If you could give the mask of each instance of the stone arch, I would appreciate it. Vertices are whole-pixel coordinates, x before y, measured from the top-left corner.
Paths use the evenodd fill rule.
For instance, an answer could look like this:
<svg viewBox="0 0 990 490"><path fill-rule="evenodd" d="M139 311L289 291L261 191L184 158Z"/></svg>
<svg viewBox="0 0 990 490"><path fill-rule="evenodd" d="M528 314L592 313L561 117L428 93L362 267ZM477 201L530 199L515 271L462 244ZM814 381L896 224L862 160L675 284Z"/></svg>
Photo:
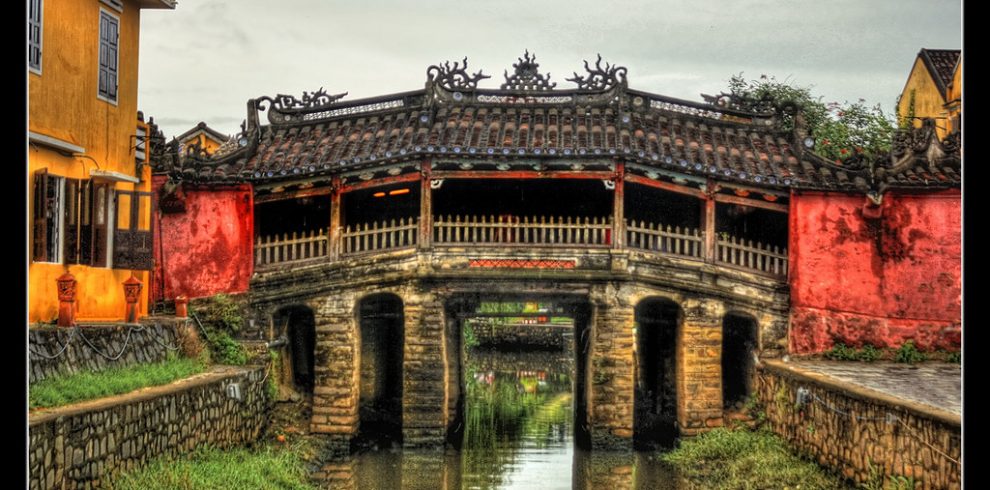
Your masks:
<svg viewBox="0 0 990 490"><path fill-rule="evenodd" d="M283 384L293 386L296 392L312 394L315 380L315 346L316 342L315 317L313 309L303 304L295 304L281 307L273 313L272 318L274 339L285 339L284 357L282 361L282 378Z"/></svg>
<svg viewBox="0 0 990 490"><path fill-rule="evenodd" d="M361 297L356 303L356 311L358 330L359 358L358 413L359 417L358 438L360 442L389 443L400 443L402 434L404 339L404 301L398 294L387 292L378 292Z"/></svg>
<svg viewBox="0 0 990 490"><path fill-rule="evenodd" d="M722 381L722 393L723 405L725 409L742 409L742 406L752 394L753 383L756 362L755 356L759 349L759 323L756 316L740 310L730 310L723 316L722 323L721 365Z"/></svg>
<svg viewBox="0 0 990 490"><path fill-rule="evenodd" d="M637 302L634 309L635 339L635 371L633 442L637 448L671 447L678 434L677 342L683 319L683 311L679 304L665 296L646 296Z"/></svg>

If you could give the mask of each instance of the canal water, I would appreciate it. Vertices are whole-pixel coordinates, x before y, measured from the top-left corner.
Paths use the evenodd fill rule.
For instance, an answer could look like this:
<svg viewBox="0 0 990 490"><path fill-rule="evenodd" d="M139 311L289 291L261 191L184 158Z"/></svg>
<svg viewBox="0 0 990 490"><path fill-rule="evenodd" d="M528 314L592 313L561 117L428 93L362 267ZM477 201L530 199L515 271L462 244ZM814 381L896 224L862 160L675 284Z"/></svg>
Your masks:
<svg viewBox="0 0 990 490"><path fill-rule="evenodd" d="M472 349L466 354L464 435L462 448L439 451L404 450L396 447L368 449L323 466L319 484L327 488L360 489L531 489L545 490L566 489L664 489L687 488L677 482L673 470L658 460L657 452L612 453L599 451L591 452L576 448L573 409L573 355L568 352L511 352Z"/></svg>

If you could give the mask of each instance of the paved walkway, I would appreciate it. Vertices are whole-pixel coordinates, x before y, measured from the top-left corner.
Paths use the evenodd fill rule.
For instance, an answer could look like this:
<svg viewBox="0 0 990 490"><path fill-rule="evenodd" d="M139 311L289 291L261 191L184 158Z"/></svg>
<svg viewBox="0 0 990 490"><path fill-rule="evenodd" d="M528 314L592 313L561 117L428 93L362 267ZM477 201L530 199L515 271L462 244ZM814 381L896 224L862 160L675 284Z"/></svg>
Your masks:
<svg viewBox="0 0 990 490"><path fill-rule="evenodd" d="M956 364L934 363L924 363L912 365L885 362L869 363L826 361L792 360L788 365L807 371L819 373L844 382L924 405L961 415L961 366Z"/></svg>

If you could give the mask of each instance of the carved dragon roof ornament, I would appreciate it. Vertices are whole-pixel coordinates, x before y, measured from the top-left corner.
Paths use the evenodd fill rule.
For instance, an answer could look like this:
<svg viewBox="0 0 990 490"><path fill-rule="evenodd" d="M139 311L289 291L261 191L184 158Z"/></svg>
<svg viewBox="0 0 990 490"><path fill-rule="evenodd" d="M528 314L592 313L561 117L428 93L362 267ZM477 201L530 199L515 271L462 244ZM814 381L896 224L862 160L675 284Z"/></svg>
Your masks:
<svg viewBox="0 0 990 490"><path fill-rule="evenodd" d="M530 55L527 48L524 54L524 57L518 58L518 63L513 63L514 73L510 78L506 69L504 73L505 82L499 87L503 90L536 91L545 91L553 89L557 84L554 82L550 82L550 73L543 75L538 72L539 64L535 62L535 53Z"/></svg>
<svg viewBox="0 0 990 490"><path fill-rule="evenodd" d="M936 132L934 119L924 119L921 127L899 130L894 134L891 144L890 159L886 167L894 169L910 162L924 161L930 166L938 165L948 157L958 159L960 136L958 132L951 133L945 139L940 141Z"/></svg>
<svg viewBox="0 0 990 490"><path fill-rule="evenodd" d="M428 66L427 73L430 81L450 91L472 91L476 89L479 81L484 79L491 78L489 75L484 75L481 70L471 76L467 71L467 56L463 60L463 65L455 61L452 67L449 60L441 64Z"/></svg>
<svg viewBox="0 0 990 490"><path fill-rule="evenodd" d="M584 66L589 75L585 76L580 76L574 71L574 77L565 79L573 82L577 84L580 91L602 91L618 85L625 86L626 82L627 68L616 65L612 65L606 62L604 67L601 66L602 59L599 53L593 70L586 59L584 62Z"/></svg>
<svg viewBox="0 0 990 490"><path fill-rule="evenodd" d="M265 96L258 99L259 102L266 100L270 102L272 108L281 112L287 112L303 110L319 110L327 108L340 99L347 95L347 92L330 96L322 87L318 90L313 92L303 92L302 98L298 99L291 95L279 94L274 98Z"/></svg>

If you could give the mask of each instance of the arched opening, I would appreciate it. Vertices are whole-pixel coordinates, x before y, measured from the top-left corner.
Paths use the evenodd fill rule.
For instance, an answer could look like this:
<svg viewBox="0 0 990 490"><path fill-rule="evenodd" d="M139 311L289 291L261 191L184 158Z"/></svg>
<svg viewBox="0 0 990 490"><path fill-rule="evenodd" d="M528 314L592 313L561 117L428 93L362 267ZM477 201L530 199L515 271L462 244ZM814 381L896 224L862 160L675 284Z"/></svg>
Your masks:
<svg viewBox="0 0 990 490"><path fill-rule="evenodd" d="M402 381L404 325L403 304L401 299L393 294L384 293L369 296L361 300L358 306L360 329L360 360L359 441L378 443L401 442L402 418Z"/></svg>
<svg viewBox="0 0 990 490"><path fill-rule="evenodd" d="M286 348L284 352L283 369L283 382L292 384L296 391L307 394L312 394L314 383L315 322L312 310L305 306L297 305L283 308L278 311L273 318L276 329L277 337L284 337L286 341Z"/></svg>
<svg viewBox="0 0 990 490"><path fill-rule="evenodd" d="M661 447L672 447L677 434L676 363L676 342L681 316L680 307L671 300L663 298L648 298L640 302L635 308L636 342L636 385L634 399L634 444L637 448L650 449Z"/></svg>
<svg viewBox="0 0 990 490"><path fill-rule="evenodd" d="M731 313L725 316L723 320L722 351L722 381L724 409L741 409L752 392L755 360L754 355L757 345L757 333L756 322L752 317Z"/></svg>

